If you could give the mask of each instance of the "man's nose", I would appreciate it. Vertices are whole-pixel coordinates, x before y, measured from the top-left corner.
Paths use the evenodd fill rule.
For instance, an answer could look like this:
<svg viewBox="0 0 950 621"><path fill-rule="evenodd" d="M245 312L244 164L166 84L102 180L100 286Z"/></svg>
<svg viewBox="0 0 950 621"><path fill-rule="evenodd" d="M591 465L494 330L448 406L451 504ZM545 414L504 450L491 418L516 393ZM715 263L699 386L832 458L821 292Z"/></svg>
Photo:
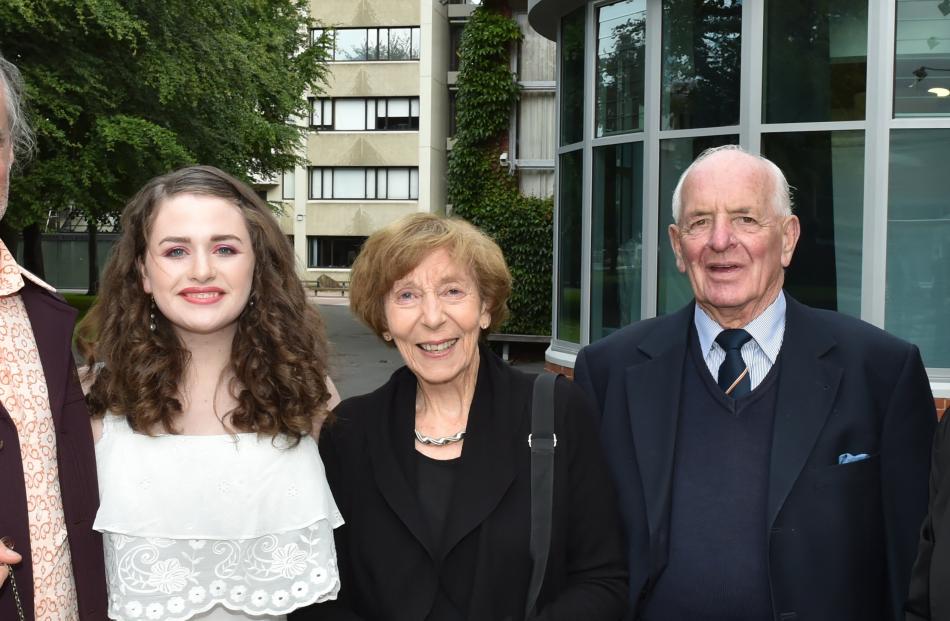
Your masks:
<svg viewBox="0 0 950 621"><path fill-rule="evenodd" d="M723 251L729 248L734 242L734 231L731 221L727 218L715 218L712 227L708 243L709 247L717 251Z"/></svg>

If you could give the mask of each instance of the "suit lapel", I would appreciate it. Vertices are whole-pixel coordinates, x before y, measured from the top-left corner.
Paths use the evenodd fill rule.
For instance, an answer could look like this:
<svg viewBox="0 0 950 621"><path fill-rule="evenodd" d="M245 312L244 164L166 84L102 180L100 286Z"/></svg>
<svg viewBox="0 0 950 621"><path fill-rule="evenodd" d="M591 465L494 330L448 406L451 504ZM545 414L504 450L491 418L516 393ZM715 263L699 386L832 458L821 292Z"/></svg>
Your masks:
<svg viewBox="0 0 950 621"><path fill-rule="evenodd" d="M72 352L69 348L76 312L71 307L27 281L20 293L31 325L49 392L49 401L55 427L60 428L65 395L66 374L70 369L69 358Z"/></svg>
<svg viewBox="0 0 950 621"><path fill-rule="evenodd" d="M650 538L651 566L654 573L666 564L667 547L662 540L669 523L673 468L683 369L693 309L691 304L658 324L651 334L640 343L639 350L648 359L626 369L626 395L631 428L645 499Z"/></svg>
<svg viewBox="0 0 950 621"><path fill-rule="evenodd" d="M787 305L785 334L780 355L780 374L771 453L768 506L768 527L771 528L781 508L802 470L835 401L843 370L823 359L824 354L837 345L835 339L822 329L823 324L810 317L811 310L786 295Z"/></svg>
<svg viewBox="0 0 950 621"><path fill-rule="evenodd" d="M408 369L404 368L391 379L395 384L391 404L381 404L392 413L390 417L377 417L379 423L368 430L368 440L373 473L381 493L391 508L428 553L430 557L435 558L428 526L424 518L414 487L410 484L411 474L415 472L413 435L415 411L416 378Z"/></svg>
<svg viewBox="0 0 950 621"><path fill-rule="evenodd" d="M491 354L482 350L477 384L467 426L467 432L454 493L449 510L442 543L443 554L448 554L462 538L485 521L498 505L515 478L517 470L517 451L520 447L527 455L527 436L519 437L516 429L525 419L524 410L527 406L528 391L516 381L513 373Z"/></svg>

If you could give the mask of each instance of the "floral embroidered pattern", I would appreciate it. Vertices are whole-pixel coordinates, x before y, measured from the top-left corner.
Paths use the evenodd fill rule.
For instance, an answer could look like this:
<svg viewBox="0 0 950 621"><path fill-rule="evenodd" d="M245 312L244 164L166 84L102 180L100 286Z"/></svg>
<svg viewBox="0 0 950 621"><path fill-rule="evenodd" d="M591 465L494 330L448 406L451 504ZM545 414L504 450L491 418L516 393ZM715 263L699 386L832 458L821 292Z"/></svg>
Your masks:
<svg viewBox="0 0 950 621"><path fill-rule="evenodd" d="M340 587L331 526L327 520L320 520L306 528L244 540L188 540L136 537L106 532L104 536L106 565L110 596L110 617L120 621L135 619L165 619L171 621L182 621L218 605L250 614L281 615L308 604L334 598Z"/></svg>

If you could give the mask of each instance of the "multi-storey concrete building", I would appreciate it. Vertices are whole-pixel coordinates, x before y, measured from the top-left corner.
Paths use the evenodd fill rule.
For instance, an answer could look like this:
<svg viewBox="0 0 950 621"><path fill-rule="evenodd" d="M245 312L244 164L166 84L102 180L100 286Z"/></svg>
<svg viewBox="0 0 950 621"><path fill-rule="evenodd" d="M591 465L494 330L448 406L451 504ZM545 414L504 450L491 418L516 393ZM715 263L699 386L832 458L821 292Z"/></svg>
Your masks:
<svg viewBox="0 0 950 621"><path fill-rule="evenodd" d="M309 116L301 120L310 130L302 147L307 163L261 186L268 199L283 204L282 226L295 245L301 279L314 283L322 274L344 282L361 243L368 235L401 216L418 211L444 212L446 208L446 166L454 124L454 93L458 70L457 51L465 21L480 2L473 0L311 0L311 13L325 28L332 29L333 51L331 78L324 92L309 99ZM527 2L515 0L505 4L524 29L526 37L513 56L512 70L518 74L524 91L520 105L512 113L512 134L507 158L525 193L550 196L554 186L554 44L531 30L526 19Z"/></svg>

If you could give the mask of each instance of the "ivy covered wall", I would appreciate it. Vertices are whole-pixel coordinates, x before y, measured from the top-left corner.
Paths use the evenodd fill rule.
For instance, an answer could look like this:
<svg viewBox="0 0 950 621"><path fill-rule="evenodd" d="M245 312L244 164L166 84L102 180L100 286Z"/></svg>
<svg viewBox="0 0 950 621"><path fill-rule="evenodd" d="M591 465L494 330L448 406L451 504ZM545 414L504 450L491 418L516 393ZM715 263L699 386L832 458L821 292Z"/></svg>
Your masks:
<svg viewBox="0 0 950 621"><path fill-rule="evenodd" d="M483 5L475 10L463 32L459 53L460 65L458 78L456 142L449 156L448 175L448 200L453 206L453 213L470 221L491 236L503 250L513 277L513 290L509 305L511 316L502 327L501 332L527 334L550 334L553 240L553 200L525 196L520 193L517 179L499 160L501 153L508 151L508 133L512 110L519 96L519 88L511 71L511 51L522 35L516 22L510 17Z"/></svg>

